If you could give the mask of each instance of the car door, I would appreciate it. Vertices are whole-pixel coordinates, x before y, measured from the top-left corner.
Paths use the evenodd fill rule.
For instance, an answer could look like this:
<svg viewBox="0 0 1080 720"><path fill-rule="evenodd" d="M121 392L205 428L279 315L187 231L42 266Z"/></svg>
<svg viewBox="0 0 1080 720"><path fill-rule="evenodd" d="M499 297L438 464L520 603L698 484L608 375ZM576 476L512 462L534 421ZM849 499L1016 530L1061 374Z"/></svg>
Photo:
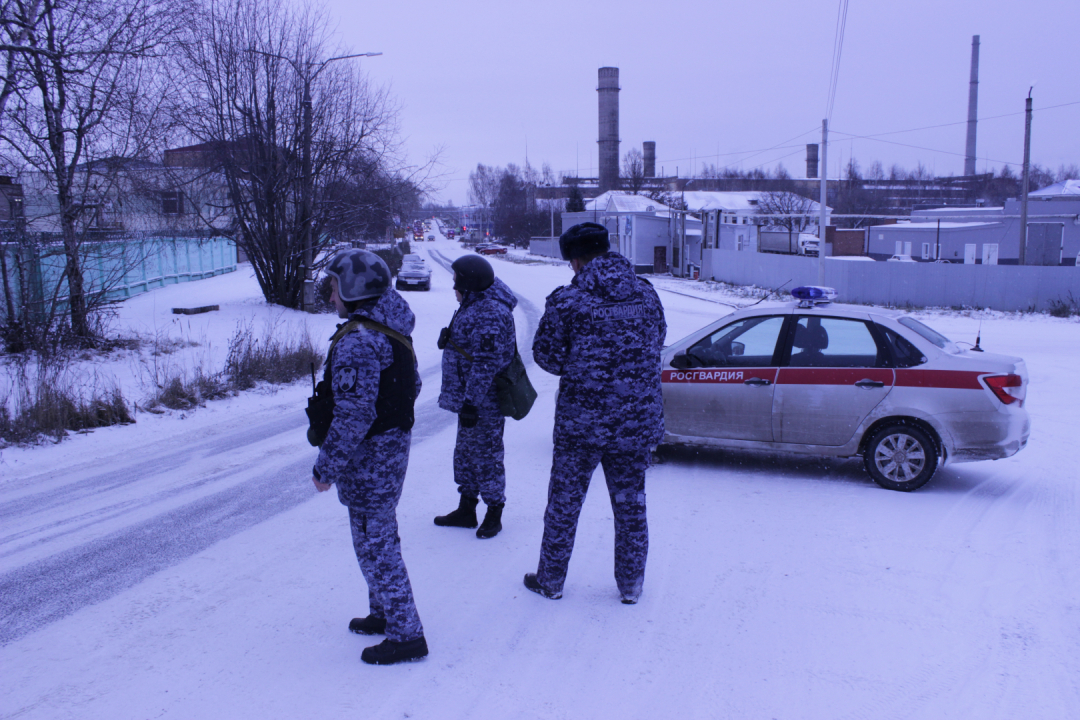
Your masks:
<svg viewBox="0 0 1080 720"><path fill-rule="evenodd" d="M834 317L808 313L794 316L788 331L783 360L779 369L774 400L776 424L775 431L778 442L830 446L842 446L851 439L862 421L892 390L895 379L888 350L878 343L869 326L869 318Z"/></svg>
<svg viewBox="0 0 1080 720"><path fill-rule="evenodd" d="M665 368L662 377L667 432L676 435L707 438L765 441L773 440L772 414L774 385L777 372L776 358L785 315L765 315L746 318L727 324L680 349L672 360L673 367Z"/></svg>

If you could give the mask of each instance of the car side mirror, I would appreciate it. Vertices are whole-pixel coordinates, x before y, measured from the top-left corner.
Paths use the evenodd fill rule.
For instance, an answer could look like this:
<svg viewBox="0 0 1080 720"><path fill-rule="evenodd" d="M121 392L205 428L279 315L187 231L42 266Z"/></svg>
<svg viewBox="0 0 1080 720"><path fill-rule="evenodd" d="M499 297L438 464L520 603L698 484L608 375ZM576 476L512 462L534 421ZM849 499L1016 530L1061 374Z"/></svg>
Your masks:
<svg viewBox="0 0 1080 720"><path fill-rule="evenodd" d="M737 342L732 342L730 346L731 350L730 355L735 356L742 356L744 353L745 347L744 343L739 342L735 341Z"/></svg>
<svg viewBox="0 0 1080 720"><path fill-rule="evenodd" d="M689 360L686 355L685 351L677 351L669 363L671 367L678 369L688 369L690 366Z"/></svg>

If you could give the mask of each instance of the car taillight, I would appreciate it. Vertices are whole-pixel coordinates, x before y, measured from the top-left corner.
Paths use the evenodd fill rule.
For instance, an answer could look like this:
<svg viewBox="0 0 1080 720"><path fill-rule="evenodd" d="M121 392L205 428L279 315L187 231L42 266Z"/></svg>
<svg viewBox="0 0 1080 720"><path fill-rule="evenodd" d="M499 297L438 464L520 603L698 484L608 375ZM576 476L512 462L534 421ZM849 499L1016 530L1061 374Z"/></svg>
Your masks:
<svg viewBox="0 0 1080 720"><path fill-rule="evenodd" d="M1022 406L1025 398L1026 390L1022 377L1015 374L984 377L984 381L997 398L1004 404L1008 405L1017 402Z"/></svg>

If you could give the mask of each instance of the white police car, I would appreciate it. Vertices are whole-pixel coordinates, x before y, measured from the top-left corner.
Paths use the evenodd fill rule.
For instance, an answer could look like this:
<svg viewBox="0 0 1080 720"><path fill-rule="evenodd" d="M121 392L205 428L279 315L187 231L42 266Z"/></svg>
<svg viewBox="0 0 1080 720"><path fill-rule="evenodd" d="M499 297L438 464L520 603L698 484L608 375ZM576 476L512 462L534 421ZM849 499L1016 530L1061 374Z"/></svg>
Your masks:
<svg viewBox="0 0 1080 720"><path fill-rule="evenodd" d="M1019 358L962 349L921 322L896 311L831 303L836 293L827 287L798 287L791 293L799 302L742 309L665 348L662 358L662 379L667 443L707 445L846 457L862 455L868 473L882 488L911 491L927 483L942 463L1007 458L1026 446L1031 426L1024 404L1028 380L1025 362Z"/></svg>

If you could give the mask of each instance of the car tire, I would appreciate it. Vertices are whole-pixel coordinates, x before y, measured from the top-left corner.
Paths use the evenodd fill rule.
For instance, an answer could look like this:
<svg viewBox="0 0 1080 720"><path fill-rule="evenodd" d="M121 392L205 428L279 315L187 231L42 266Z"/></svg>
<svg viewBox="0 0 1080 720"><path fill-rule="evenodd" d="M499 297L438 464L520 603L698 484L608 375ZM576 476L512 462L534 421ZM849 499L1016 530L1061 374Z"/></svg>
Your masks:
<svg viewBox="0 0 1080 720"><path fill-rule="evenodd" d="M864 457L865 468L875 482L885 489L906 492L915 490L928 483L937 469L938 461L937 446L928 434L919 428L909 424L895 423L884 427L876 432L866 446Z"/></svg>

